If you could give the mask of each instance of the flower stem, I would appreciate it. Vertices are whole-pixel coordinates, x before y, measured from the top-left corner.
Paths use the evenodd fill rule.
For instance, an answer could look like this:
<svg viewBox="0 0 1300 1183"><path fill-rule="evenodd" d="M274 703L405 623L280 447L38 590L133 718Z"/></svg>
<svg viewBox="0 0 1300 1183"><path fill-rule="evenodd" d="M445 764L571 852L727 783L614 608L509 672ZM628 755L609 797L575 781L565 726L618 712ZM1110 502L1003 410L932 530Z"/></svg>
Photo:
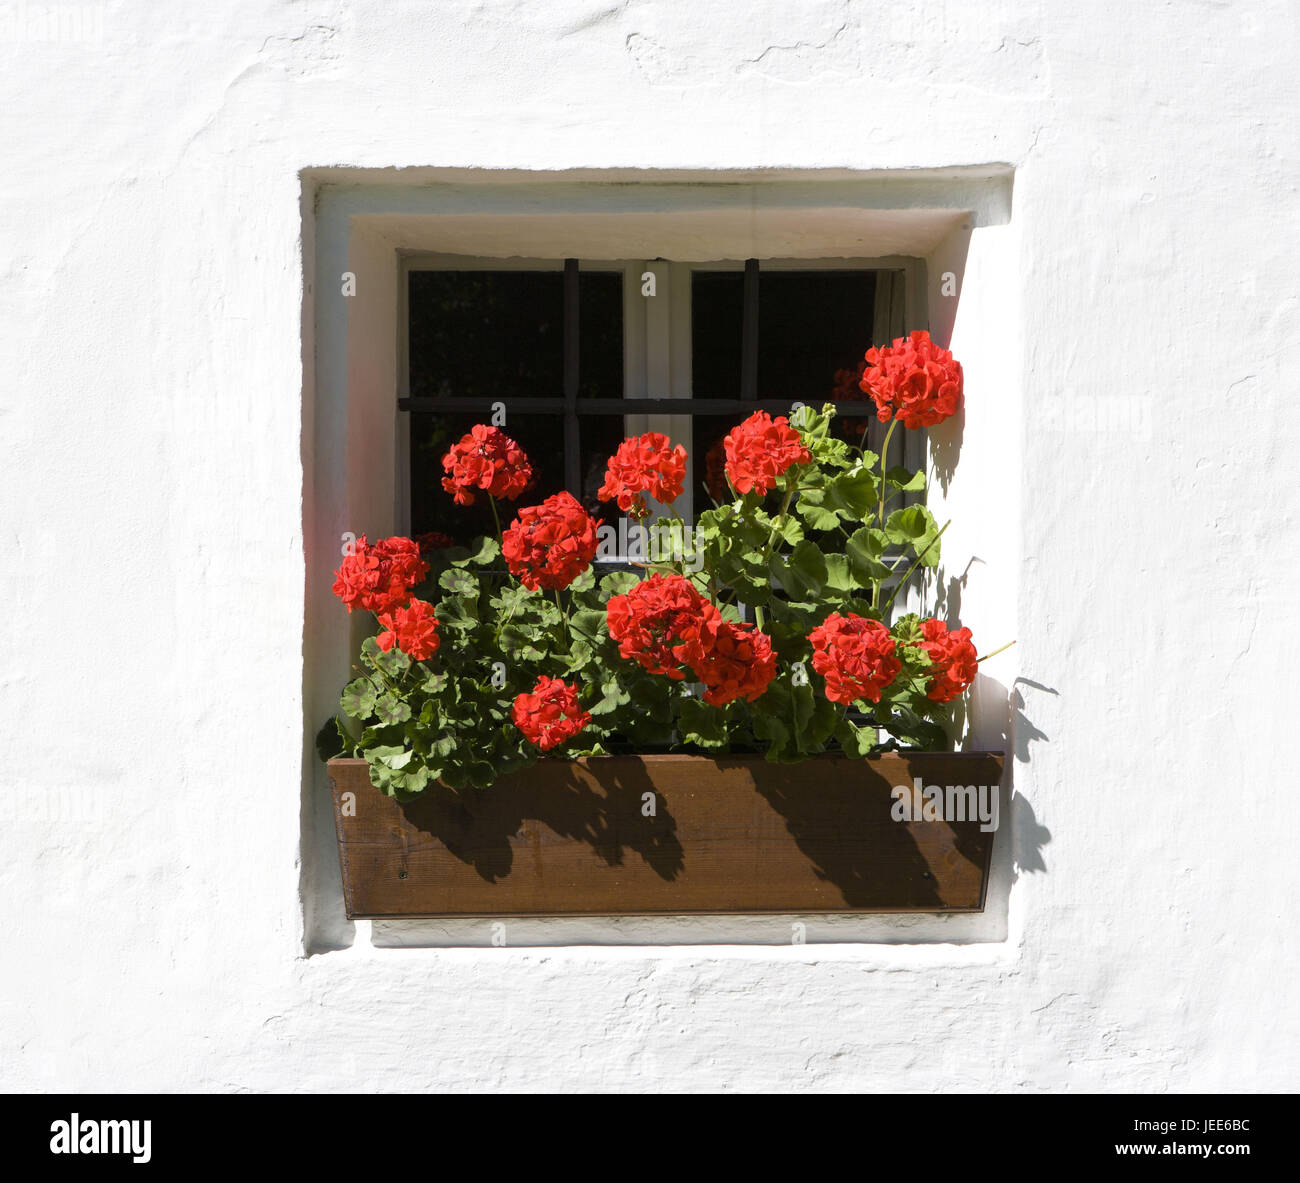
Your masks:
<svg viewBox="0 0 1300 1183"><path fill-rule="evenodd" d="M933 539L917 554L916 558L906 572L899 580L893 592L881 611L882 617L888 612L898 594L906 584L907 580L925 555L938 541L951 523L951 518L937 533Z"/></svg>
<svg viewBox="0 0 1300 1183"><path fill-rule="evenodd" d="M503 548L503 533L495 499L489 492L488 499L496 529L497 539L499 546Z"/></svg>
<svg viewBox="0 0 1300 1183"><path fill-rule="evenodd" d="M977 664L995 656L1014 645L1017 641L1013 640L1003 645L997 649L977 659Z"/></svg>
<svg viewBox="0 0 1300 1183"><path fill-rule="evenodd" d="M889 424L882 447L880 459L880 497L878 507L878 523L883 529L886 485L885 475L886 471L888 447L894 430L897 425L898 419L893 419Z"/></svg>

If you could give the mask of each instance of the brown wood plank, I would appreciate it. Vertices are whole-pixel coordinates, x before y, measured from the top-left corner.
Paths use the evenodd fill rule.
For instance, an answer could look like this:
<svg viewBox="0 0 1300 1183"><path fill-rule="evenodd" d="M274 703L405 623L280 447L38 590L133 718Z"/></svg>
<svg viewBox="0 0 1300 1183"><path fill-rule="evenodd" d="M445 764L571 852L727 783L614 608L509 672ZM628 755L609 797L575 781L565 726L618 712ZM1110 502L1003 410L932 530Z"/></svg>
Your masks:
<svg viewBox="0 0 1300 1183"><path fill-rule="evenodd" d="M558 915L979 911L983 907L994 832L981 832L979 820L897 822L891 818L893 785L999 785L1003 760L997 753L888 754L865 762L825 756L794 765L772 765L755 756L712 759L695 756L610 757L576 762L545 760L467 798L440 788L402 806L373 788L361 759L329 762L348 914L350 918ZM654 796L656 816L642 815L643 794ZM341 808L349 792L355 816Z"/></svg>

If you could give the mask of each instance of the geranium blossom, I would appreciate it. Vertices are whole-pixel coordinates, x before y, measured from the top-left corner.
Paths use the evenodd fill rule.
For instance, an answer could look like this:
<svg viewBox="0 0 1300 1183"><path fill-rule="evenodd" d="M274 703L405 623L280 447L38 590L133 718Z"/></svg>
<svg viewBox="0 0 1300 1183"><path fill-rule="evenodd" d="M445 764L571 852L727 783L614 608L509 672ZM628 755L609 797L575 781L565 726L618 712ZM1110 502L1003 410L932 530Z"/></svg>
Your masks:
<svg viewBox="0 0 1300 1183"><path fill-rule="evenodd" d="M611 596L607 606L607 621L611 637L618 642L621 656L638 662L647 671L677 680L683 679L682 659L676 650L699 626L706 609L711 607L690 581L677 574L655 574L635 585L626 594Z"/></svg>
<svg viewBox="0 0 1300 1183"><path fill-rule="evenodd" d="M377 642L381 650L387 652L395 645L414 660L427 660L437 651L440 641L438 631L439 623L430 604L412 597L408 606L380 615L379 622L385 630L378 635Z"/></svg>
<svg viewBox="0 0 1300 1183"><path fill-rule="evenodd" d="M514 500L528 487L533 477L532 468L522 448L498 428L479 424L474 426L443 458L442 465L447 474L442 481L443 488L453 495L457 505L474 504L476 491L483 491L493 498Z"/></svg>
<svg viewBox="0 0 1300 1183"><path fill-rule="evenodd" d="M846 704L862 699L878 703L884 688L891 684L901 669L901 664L897 657L895 641L882 623L853 613L833 613L807 636L813 647L812 666L826 680L825 694L830 701Z"/></svg>
<svg viewBox="0 0 1300 1183"><path fill-rule="evenodd" d="M636 517L644 517L648 512L644 494L665 505L672 503L683 491L687 454L681 445L673 446L667 435L650 432L623 441L609 461L605 481L597 495L602 500L615 500L622 511Z"/></svg>
<svg viewBox="0 0 1300 1183"><path fill-rule="evenodd" d="M753 701L763 694L777 673L777 662L769 637L751 624L738 624L728 621L710 604L699 624L679 647L679 653L705 688L704 701L715 706L721 706L740 698Z"/></svg>
<svg viewBox="0 0 1300 1183"><path fill-rule="evenodd" d="M390 537L370 546L362 534L355 541L352 552L334 573L336 577L332 590L343 602L350 613L356 607L379 614L403 605L410 599L410 589L422 581L430 566L421 559L418 545L413 540L402 537Z"/></svg>
<svg viewBox="0 0 1300 1183"><path fill-rule="evenodd" d="M921 646L929 657L933 670L927 689L927 697L938 703L946 703L959 696L973 681L977 672L977 652L971 640L971 631L964 627L949 631L945 623L934 617L923 621Z"/></svg>
<svg viewBox="0 0 1300 1183"><path fill-rule="evenodd" d="M560 492L545 500L541 505L523 508L503 536L502 553L509 569L531 590L565 588L591 565L598 546L597 523L569 492Z"/></svg>
<svg viewBox="0 0 1300 1183"><path fill-rule="evenodd" d="M577 735L591 720L591 715L580 707L576 688L557 678L541 676L531 693L521 693L515 698L512 708L512 718L515 724L531 742L544 752L549 751Z"/></svg>
<svg viewBox="0 0 1300 1183"><path fill-rule="evenodd" d="M895 417L910 429L935 425L953 415L960 406L963 390L963 369L950 352L934 344L927 331L918 330L905 337L895 339L891 346L869 349L865 355L867 366L860 383L862 392L870 395L876 404L878 418L884 423Z"/></svg>
<svg viewBox="0 0 1300 1183"><path fill-rule="evenodd" d="M765 494L775 487L778 479L793 465L809 463L811 455L797 431L789 426L787 418L783 416L775 419L760 409L725 436L726 472L734 488L741 494L753 492Z"/></svg>

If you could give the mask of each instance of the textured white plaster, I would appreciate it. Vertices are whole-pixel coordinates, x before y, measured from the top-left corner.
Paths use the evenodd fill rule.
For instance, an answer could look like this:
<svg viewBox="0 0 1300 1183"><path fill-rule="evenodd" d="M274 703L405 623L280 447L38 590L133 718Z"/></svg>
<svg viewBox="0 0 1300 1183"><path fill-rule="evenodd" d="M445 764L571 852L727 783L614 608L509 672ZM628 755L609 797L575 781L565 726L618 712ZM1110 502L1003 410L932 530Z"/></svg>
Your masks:
<svg viewBox="0 0 1300 1183"><path fill-rule="evenodd" d="M0 20L0 442L1 617L0 709L9 726L0 847L0 1085L14 1089L628 1088L1294 1089L1300 944L1286 911L1300 884L1288 843L1300 820L1289 741L1294 713L1298 407L1285 361L1300 335L1296 292L1300 12L1289 0L1192 0L1168 9L1101 0L752 4L230 1L202 7L117 1L67 36L28 21ZM1006 734L1016 756L1011 821L999 835L1001 928L996 940L754 945L396 948L382 927L338 925L315 873L330 847L302 793L317 636L303 633L325 537L353 476L313 468L336 426L313 398L343 371L386 399L384 368L314 334L315 277L340 252L383 266L390 241L379 226L316 243L315 186L351 169L361 185L410 169L675 171L946 170L994 165L1015 169L1012 210L928 242L931 258L964 257L963 292L950 332L971 379L965 420L936 433L935 464L960 440L960 460L942 496L955 519L943 579L989 643L1019 639L990 669L973 706L976 734ZM1131 416L1131 431L1061 419L1061 399Z"/></svg>

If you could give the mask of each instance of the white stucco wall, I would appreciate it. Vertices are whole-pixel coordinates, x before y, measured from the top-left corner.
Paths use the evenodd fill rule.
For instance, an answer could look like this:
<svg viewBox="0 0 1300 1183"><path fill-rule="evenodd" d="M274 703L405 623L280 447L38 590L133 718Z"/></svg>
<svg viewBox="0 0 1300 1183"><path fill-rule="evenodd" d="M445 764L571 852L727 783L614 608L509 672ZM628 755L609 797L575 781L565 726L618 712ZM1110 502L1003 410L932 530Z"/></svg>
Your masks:
<svg viewBox="0 0 1300 1183"><path fill-rule="evenodd" d="M1298 407L1284 361L1300 336L1297 217L1300 12L1289 0L1206 0L1156 8L1119 2L613 3L222 3L204 8L137 2L0 5L0 503L5 809L0 835L0 1086L17 1089L620 1088L1294 1089L1300 944L1286 911L1300 884L1287 844L1300 819L1289 747L1294 711ZM318 183L416 165L443 170L935 170L996 166L1014 179L1011 211L935 248L966 259L951 340L969 375L948 565L966 612L1020 640L992 666L975 717L1015 753L1013 817L997 839L1004 872L996 924L986 929L882 928L871 939L775 945L743 924L708 931L709 944L563 944L603 938L586 928L531 933L539 947L486 948L487 932L417 938L339 923L304 761L304 671L321 658L304 623L327 516L355 474L320 471L316 398L338 345L317 340L316 242ZM348 250L383 267L384 232L360 226ZM352 356L349 382L385 377Z"/></svg>

